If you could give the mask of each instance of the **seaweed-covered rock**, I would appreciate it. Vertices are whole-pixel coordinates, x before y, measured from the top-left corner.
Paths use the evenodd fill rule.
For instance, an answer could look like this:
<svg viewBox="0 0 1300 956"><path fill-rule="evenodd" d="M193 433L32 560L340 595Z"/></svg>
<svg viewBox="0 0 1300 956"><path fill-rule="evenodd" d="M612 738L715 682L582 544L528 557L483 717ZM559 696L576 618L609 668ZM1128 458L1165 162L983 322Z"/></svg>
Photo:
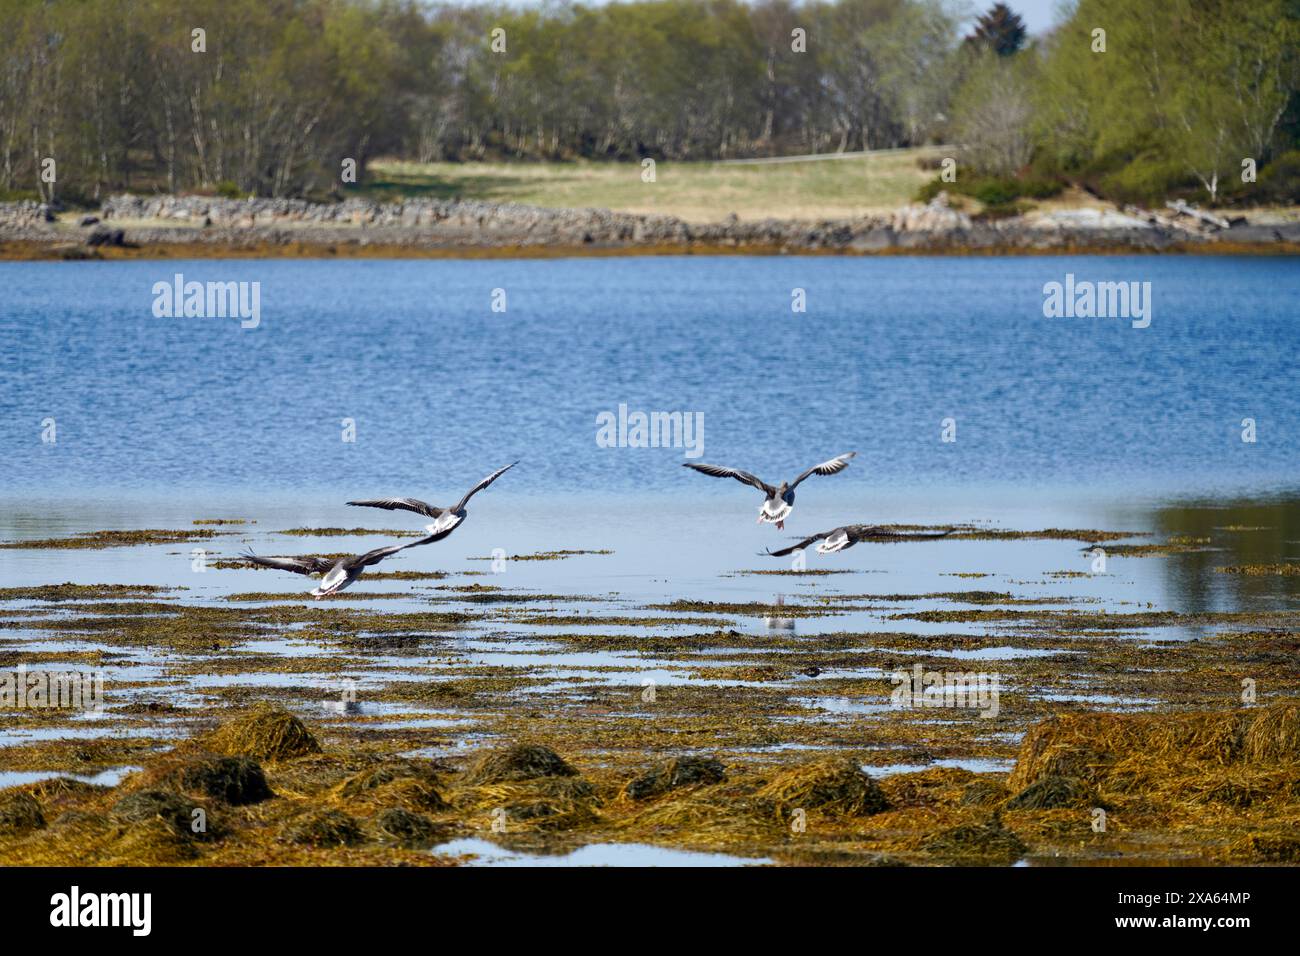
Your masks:
<svg viewBox="0 0 1300 956"><path fill-rule="evenodd" d="M1259 711L1244 734L1243 749L1246 759L1253 762L1289 762L1300 761L1300 705L1293 703L1279 703Z"/></svg>
<svg viewBox="0 0 1300 956"><path fill-rule="evenodd" d="M436 779L435 772L400 762L393 762L371 767L354 774L342 782L337 788L339 795L345 798L354 798L399 780L414 779L433 783Z"/></svg>
<svg viewBox="0 0 1300 956"><path fill-rule="evenodd" d="M1046 775L1023 789L1009 800L1006 805L1007 809L1016 810L1036 810L1066 808L1084 808L1095 804L1095 797L1086 783L1078 778L1058 775Z"/></svg>
<svg viewBox="0 0 1300 956"><path fill-rule="evenodd" d="M544 778L530 783L505 785L499 789L516 791L513 795L500 794L504 799L497 809L503 810L510 826L520 824L543 830L563 830L591 824L598 819L594 790L588 782L579 778Z"/></svg>
<svg viewBox="0 0 1300 956"><path fill-rule="evenodd" d="M481 757L466 774L465 783L471 786L481 786L508 782L530 780L545 777L575 777L579 773L551 748L542 745L522 744L488 753Z"/></svg>
<svg viewBox="0 0 1300 956"><path fill-rule="evenodd" d="M922 841L922 849L936 856L950 860L992 864L1009 864L1021 858L1028 849L1015 833L1005 827L999 815L995 814L985 821L958 825L928 835Z"/></svg>
<svg viewBox="0 0 1300 956"><path fill-rule="evenodd" d="M264 707L227 722L205 738L204 745L217 754L228 756L245 756L268 761L278 761L321 752L319 743L303 723L296 717L280 708Z"/></svg>
<svg viewBox="0 0 1300 956"><path fill-rule="evenodd" d="M164 866L181 864L199 859L200 849L193 838L202 835L180 831L171 821L155 816L134 822L120 830L115 838L106 843L100 843L99 839L92 837L92 846L96 845L97 861L108 865L123 866Z"/></svg>
<svg viewBox="0 0 1300 956"><path fill-rule="evenodd" d="M328 847L351 846L364 842L365 837L361 827L355 818L344 812L330 809L312 813L289 822L281 831L281 838L290 843L324 848Z"/></svg>
<svg viewBox="0 0 1300 956"><path fill-rule="evenodd" d="M977 779L972 781L961 790L960 803L964 806L985 807L994 805L1006 799L1008 795L1008 789L1003 785L994 781Z"/></svg>
<svg viewBox="0 0 1300 956"><path fill-rule="evenodd" d="M443 812L450 809L449 803L430 780L414 777L401 777L372 791L374 801L383 805L395 805L418 812Z"/></svg>
<svg viewBox="0 0 1300 956"><path fill-rule="evenodd" d="M179 775L181 789L206 795L232 805L246 805L260 802L274 796L259 764L249 757L219 757L197 761L182 768Z"/></svg>
<svg viewBox="0 0 1300 956"><path fill-rule="evenodd" d="M385 804L396 804L410 811L442 812L448 809L448 804L438 788L438 776L429 768L403 763L390 763L366 769L347 778L335 788L336 797L346 802L363 800Z"/></svg>
<svg viewBox="0 0 1300 956"><path fill-rule="evenodd" d="M718 759L693 756L685 756L671 759L660 764L628 783L624 789L624 794L631 800L642 800L657 796L679 788L700 784L706 785L721 782L725 776L724 765Z"/></svg>
<svg viewBox="0 0 1300 956"><path fill-rule="evenodd" d="M878 784L855 763L847 758L827 758L791 768L777 775L758 793L760 797L771 800L779 811L788 812L798 809L817 809L850 815L871 815L890 809L890 804Z"/></svg>
<svg viewBox="0 0 1300 956"><path fill-rule="evenodd" d="M435 823L426 816L400 808L389 808L377 815L372 823L380 839L406 848L417 849L430 847L444 838L449 832L449 827Z"/></svg>
<svg viewBox="0 0 1300 956"><path fill-rule="evenodd" d="M1017 761L1008 781L1012 790L1020 791L1044 776L1078 777L1091 785L1102 786L1118 767L1140 770L1159 763L1184 765L1193 761L1221 766L1234 762L1241 756L1243 730L1251 718L1240 711L1177 714L1123 714L1095 713L1054 716L1033 726L1023 739Z"/></svg>
<svg viewBox="0 0 1300 956"><path fill-rule="evenodd" d="M206 810L201 815L194 812L200 808L192 801L177 793L164 790L143 790L131 793L119 799L112 809L113 815L123 821L131 823L144 823L157 820L164 822L177 836L196 836L206 831Z"/></svg>
<svg viewBox="0 0 1300 956"><path fill-rule="evenodd" d="M47 825L39 802L28 793L16 790L0 792L0 834L8 835L24 833L43 828Z"/></svg>
<svg viewBox="0 0 1300 956"><path fill-rule="evenodd" d="M504 814L510 826L523 825L536 829L560 830L590 824L598 818L598 801L595 789L590 782L579 776L550 775L457 787L448 794L456 809L463 813L480 814Z"/></svg>

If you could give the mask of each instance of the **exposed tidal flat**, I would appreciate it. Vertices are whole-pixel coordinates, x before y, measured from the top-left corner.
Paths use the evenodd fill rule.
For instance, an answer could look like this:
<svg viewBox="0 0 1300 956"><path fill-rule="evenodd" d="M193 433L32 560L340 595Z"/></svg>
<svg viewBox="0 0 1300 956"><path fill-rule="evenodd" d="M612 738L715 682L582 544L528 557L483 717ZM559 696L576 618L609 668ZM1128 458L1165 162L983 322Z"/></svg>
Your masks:
<svg viewBox="0 0 1300 956"><path fill-rule="evenodd" d="M242 522L228 504L140 540L110 528L99 534L46 535L6 507L6 587L0 591L0 668L95 671L105 675L103 712L6 707L0 730L0 861L9 864L752 863L756 864L1293 863L1300 810L1300 674L1294 666L1300 609L1293 568L1300 502L1287 500L1170 506L1062 528L984 520L927 522L955 531L942 540L862 545L839 556L810 556L807 571L723 548L723 562L665 555L663 529L637 542L593 521L549 554L531 547L539 526L514 531L520 549L500 571L476 560L503 528L494 517L455 550L415 549L391 573L328 601L306 600L302 579L228 559L196 571L191 549L232 557L244 546L281 554L366 549L385 532L361 527L348 536L326 521L314 539L284 510ZM898 675L974 673L996 678L996 708L900 704ZM708 535L736 518L687 510ZM1092 545L1108 549L1106 570L1097 571Z"/></svg>

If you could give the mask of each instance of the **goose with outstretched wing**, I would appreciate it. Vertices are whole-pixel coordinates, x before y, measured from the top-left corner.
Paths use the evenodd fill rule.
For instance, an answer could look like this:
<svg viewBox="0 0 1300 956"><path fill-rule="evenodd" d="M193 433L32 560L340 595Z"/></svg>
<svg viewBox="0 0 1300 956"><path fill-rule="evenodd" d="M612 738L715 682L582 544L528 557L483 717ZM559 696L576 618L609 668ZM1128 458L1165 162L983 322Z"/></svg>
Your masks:
<svg viewBox="0 0 1300 956"><path fill-rule="evenodd" d="M684 466L713 477L733 478L763 492L766 498L759 510L758 523L773 523L779 529L783 529L785 520L792 511L795 499L795 487L812 475L834 475L844 470L857 452L848 452L807 469L792 482L784 482L778 487L768 484L752 474L735 468L706 464L684 463Z"/></svg>
<svg viewBox="0 0 1300 956"><path fill-rule="evenodd" d="M259 556L250 551L245 552L243 558L256 565L310 576L316 574L323 575L319 585L309 593L317 600L344 590L360 578L364 570L405 549L435 542L451 534L449 530L411 542L379 548L360 554L335 559L310 556L280 558Z"/></svg>
<svg viewBox="0 0 1300 956"><path fill-rule="evenodd" d="M464 495L457 504L449 508L440 508L415 498L391 498L348 501L349 506L373 507L388 510L406 510L434 519L433 523L425 527L431 535L451 531L463 521L467 514L466 505L475 494L489 486L503 474L518 463L517 461L495 471L480 481Z"/></svg>
<svg viewBox="0 0 1300 956"><path fill-rule="evenodd" d="M872 525L850 525L815 534L795 544L776 551L768 550L767 554L776 557L782 557L804 549L816 542L818 553L829 554L844 550L864 541L875 541L930 540L945 537L952 533L952 529L936 532L914 532L898 531Z"/></svg>

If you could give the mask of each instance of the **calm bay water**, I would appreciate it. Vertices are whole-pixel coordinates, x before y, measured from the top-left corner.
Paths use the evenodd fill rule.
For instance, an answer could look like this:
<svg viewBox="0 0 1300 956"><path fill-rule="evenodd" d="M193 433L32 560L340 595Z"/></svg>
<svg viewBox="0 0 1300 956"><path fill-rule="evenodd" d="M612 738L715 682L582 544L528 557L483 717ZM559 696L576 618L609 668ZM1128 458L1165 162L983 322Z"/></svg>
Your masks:
<svg viewBox="0 0 1300 956"><path fill-rule="evenodd" d="M734 464L777 480L845 449L863 453L834 489L881 493L900 486L1065 485L1170 494L1295 490L1300 398L1295 371L1300 332L1300 266L1294 258L685 258L506 261L222 261L0 264L0 447L8 492L102 493L108 490L215 489L262 494L303 489L341 494L450 494L506 460L525 460L509 477L510 490L553 494L669 492L710 496L724 491L680 468L682 449L605 449L595 444L597 414L618 409L704 413L703 460ZM1153 319L1145 330L1120 319L1045 319L1042 286L1069 273L1081 279L1152 282ZM178 272L188 279L261 282L261 326L253 330L223 318L154 318L152 285ZM791 289L806 289L808 313L791 313ZM1241 420L1256 419L1259 441L1241 442ZM42 444L42 422L56 420L58 444ZM957 423L957 442L940 442L942 419ZM505 289L507 312L491 312L493 289ZM356 443L341 441L344 417L356 421Z"/></svg>

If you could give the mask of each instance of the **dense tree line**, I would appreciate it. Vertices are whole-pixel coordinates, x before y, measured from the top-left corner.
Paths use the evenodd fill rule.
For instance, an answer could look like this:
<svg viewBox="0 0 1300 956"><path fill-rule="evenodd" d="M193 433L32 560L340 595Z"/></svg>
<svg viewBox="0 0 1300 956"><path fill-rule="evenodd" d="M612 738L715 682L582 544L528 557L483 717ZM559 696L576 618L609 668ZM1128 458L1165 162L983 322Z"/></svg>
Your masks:
<svg viewBox="0 0 1300 956"><path fill-rule="evenodd" d="M1288 150L1293 151L1261 179L1275 193L1269 198L1299 202L1300 163L1295 152L1300 136L1300 0L1160 0L1159 4L1129 0L1079 0L1074 17L1046 40L1022 81L1035 92L1033 134L1042 167L1090 171L1104 192L1140 198L1187 186L1212 199L1243 191L1243 163L1250 160L1261 170ZM1106 52L1079 56L1078 51L1095 47L1103 39Z"/></svg>
<svg viewBox="0 0 1300 956"><path fill-rule="evenodd" d="M1019 17L999 3L962 34L962 21L948 0L639 0L596 7L559 3L537 8L431 6L410 0L0 0L0 189L93 200L111 189L200 189L288 196L339 189L343 159L354 159L363 178L367 160L386 154L419 160L497 158L693 159L880 148L952 140L964 146L963 161L983 176L1080 175L1119 189L1196 183L1215 195L1248 155L1262 167L1295 142L1299 0L1081 0L1071 20L1042 41L1029 43ZM1094 26L1107 29L1107 52L1092 52Z"/></svg>

